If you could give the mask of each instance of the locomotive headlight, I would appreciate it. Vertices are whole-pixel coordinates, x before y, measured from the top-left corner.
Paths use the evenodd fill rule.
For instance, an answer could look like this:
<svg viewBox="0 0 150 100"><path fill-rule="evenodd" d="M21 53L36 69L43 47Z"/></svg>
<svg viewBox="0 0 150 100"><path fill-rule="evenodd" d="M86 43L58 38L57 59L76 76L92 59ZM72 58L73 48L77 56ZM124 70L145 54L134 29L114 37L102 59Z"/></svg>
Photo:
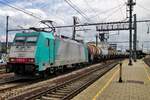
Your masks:
<svg viewBox="0 0 150 100"><path fill-rule="evenodd" d="M14 62L16 60L14 58L10 58L10 62Z"/></svg>
<svg viewBox="0 0 150 100"><path fill-rule="evenodd" d="M30 62L34 62L33 58L32 60L31 58Z"/></svg>
<svg viewBox="0 0 150 100"><path fill-rule="evenodd" d="M29 59L30 62L34 62L34 59Z"/></svg>

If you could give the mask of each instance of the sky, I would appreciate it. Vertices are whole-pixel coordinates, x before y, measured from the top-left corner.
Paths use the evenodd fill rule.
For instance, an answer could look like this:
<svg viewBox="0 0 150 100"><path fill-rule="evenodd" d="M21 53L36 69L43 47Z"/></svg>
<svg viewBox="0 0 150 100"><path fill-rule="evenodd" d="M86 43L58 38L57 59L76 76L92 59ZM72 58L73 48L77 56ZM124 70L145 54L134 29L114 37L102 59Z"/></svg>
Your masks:
<svg viewBox="0 0 150 100"><path fill-rule="evenodd" d="M6 5L8 4L10 5L26 11L27 12L41 19L46 20L52 20L54 21L56 26L65 25L72 25L73 23L72 16L77 16L80 24L89 23L105 22L120 21L125 20L127 16L126 9L126 4L127 0L0 0L0 37L0 41L5 41L5 36L6 16L9 16L9 29L27 28L32 27L42 27L43 25L39 22L40 20L24 13L8 6ZM134 15L136 12L137 16L137 20L139 20L150 19L150 0L136 0L136 5L133 10ZM139 45L140 49L144 43L144 48L150 47L150 42L143 42L145 41L149 41L150 39L150 34L147 34L147 30L150 25L150 23L142 23L138 24L138 41L140 41ZM109 41L111 42L116 41L128 41L129 33L128 31L118 31L116 32L110 32L110 34L114 34L119 33L119 35L110 35ZM86 41L93 41L97 32L95 31L95 27L84 27L84 29L90 29L90 30L82 32L76 32ZM72 29L70 28L64 28L66 29L61 29L57 30L58 34L63 34L70 37L72 36ZM9 35L9 41L12 41L15 34L15 32L10 32ZM70 6L67 2L71 2L76 9L80 10L80 14ZM128 46L129 45L126 43L122 44L118 44L121 49L123 44L124 47L128 47ZM78 28L83 30L83 27ZM5 3L6 4L2 4L1 2Z"/></svg>

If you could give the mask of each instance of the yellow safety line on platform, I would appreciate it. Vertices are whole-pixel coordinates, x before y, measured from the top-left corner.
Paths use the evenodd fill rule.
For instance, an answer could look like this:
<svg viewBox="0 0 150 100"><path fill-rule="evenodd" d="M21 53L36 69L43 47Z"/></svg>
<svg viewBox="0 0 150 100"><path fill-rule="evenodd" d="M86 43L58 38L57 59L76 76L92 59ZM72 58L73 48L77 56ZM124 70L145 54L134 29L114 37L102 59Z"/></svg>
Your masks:
<svg viewBox="0 0 150 100"><path fill-rule="evenodd" d="M149 80L150 80L150 75L149 77L148 72L146 68L145 67L144 65L144 69Z"/></svg>
<svg viewBox="0 0 150 100"><path fill-rule="evenodd" d="M103 87L94 97L92 100L96 100L97 97L100 96L100 95L109 85L116 75L118 71L119 73L119 68L108 81Z"/></svg>

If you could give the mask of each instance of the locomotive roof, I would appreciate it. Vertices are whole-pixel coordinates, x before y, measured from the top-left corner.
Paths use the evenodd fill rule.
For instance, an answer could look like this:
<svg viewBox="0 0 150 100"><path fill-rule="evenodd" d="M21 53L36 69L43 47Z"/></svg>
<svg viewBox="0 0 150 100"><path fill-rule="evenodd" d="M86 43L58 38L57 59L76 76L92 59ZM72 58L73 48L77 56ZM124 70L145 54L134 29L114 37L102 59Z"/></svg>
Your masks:
<svg viewBox="0 0 150 100"><path fill-rule="evenodd" d="M38 36L40 32L31 32L29 33L16 33L16 36Z"/></svg>
<svg viewBox="0 0 150 100"><path fill-rule="evenodd" d="M48 38L52 38L53 40L54 37L52 33L51 31L51 33L43 32L31 32L29 33L16 33L16 36L26 36L24 37L29 36L39 36L41 33L44 37Z"/></svg>
<svg viewBox="0 0 150 100"><path fill-rule="evenodd" d="M47 38L54 39L53 33L52 32L50 33L45 32L41 32L44 37Z"/></svg>

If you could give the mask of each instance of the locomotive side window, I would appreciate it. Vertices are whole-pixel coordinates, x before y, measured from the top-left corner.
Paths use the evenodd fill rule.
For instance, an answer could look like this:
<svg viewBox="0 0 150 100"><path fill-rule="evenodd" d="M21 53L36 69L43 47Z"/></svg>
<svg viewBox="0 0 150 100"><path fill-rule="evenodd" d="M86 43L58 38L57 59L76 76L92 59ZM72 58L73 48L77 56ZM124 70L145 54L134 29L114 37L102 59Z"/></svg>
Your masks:
<svg viewBox="0 0 150 100"><path fill-rule="evenodd" d="M37 41L37 37L27 37L26 42L27 45L34 45Z"/></svg>
<svg viewBox="0 0 150 100"><path fill-rule="evenodd" d="M25 37L16 37L15 39L16 43L18 41L25 41Z"/></svg>
<svg viewBox="0 0 150 100"><path fill-rule="evenodd" d="M50 39L47 38L46 41L46 46L49 47L50 45Z"/></svg>
<svg viewBox="0 0 150 100"><path fill-rule="evenodd" d="M27 37L26 43L27 42L36 42L37 41L37 37Z"/></svg>

